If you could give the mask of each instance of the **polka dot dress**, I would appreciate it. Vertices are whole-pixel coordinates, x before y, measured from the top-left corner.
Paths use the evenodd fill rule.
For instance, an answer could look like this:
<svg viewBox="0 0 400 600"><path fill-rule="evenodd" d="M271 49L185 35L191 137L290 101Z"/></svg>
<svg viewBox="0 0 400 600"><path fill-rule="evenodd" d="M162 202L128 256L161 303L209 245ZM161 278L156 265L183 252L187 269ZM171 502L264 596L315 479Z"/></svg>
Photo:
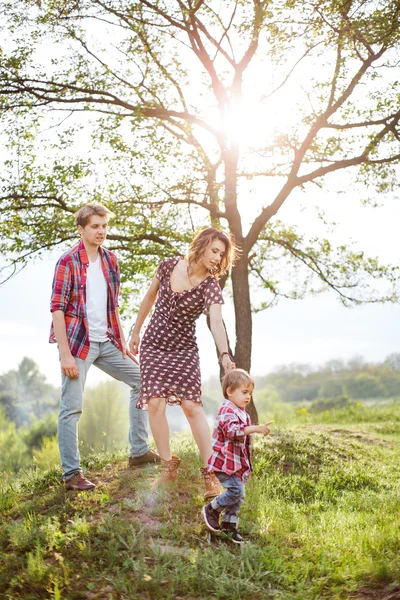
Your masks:
<svg viewBox="0 0 400 600"><path fill-rule="evenodd" d="M168 404L180 404L183 399L201 403L201 381L199 356L195 332L195 321L203 312L207 312L211 305L224 303L219 283L210 275L198 285L187 291L181 292L172 291L170 281L172 271L181 258L177 257L164 259L159 265L156 275L160 282L158 296L154 312L142 340L140 348L141 390L136 407L146 410L149 399L153 397L164 398Z"/></svg>

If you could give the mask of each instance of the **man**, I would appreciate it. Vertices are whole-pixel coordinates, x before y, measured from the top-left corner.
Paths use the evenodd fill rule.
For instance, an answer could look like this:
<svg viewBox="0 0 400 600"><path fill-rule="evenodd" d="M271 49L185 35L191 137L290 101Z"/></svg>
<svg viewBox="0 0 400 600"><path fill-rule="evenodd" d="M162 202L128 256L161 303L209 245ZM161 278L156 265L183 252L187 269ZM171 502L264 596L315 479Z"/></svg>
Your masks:
<svg viewBox="0 0 400 600"><path fill-rule="evenodd" d="M58 428L59 448L66 489L85 490L95 489L95 485L83 476L80 466L80 457L78 445L78 421L82 412L84 385L89 368L93 364L111 376L128 384L131 388L129 412L130 422L129 438L130 446L129 466L160 461L159 456L149 448L148 444L145 412L135 407L140 388L140 378L139 367L130 356L119 316L118 301L120 277L116 255L102 247L106 237L109 217L115 216L100 203L90 203L76 212L76 222L81 242L63 254L56 265L51 298L51 309L53 321L49 341L58 343L62 376L62 388Z"/></svg>

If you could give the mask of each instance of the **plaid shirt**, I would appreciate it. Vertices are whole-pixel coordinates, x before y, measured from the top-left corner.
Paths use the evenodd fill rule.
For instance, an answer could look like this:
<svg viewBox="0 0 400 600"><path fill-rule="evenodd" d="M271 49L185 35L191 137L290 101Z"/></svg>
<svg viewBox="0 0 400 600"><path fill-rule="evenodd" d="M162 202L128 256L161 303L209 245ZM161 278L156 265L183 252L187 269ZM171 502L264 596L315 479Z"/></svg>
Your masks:
<svg viewBox="0 0 400 600"><path fill-rule="evenodd" d="M63 311L65 315L66 331L71 354L84 360L87 356L90 348L89 335L86 307L86 289L87 269L89 265L89 261L83 241L63 254L56 264L53 282L50 308L51 312L59 310ZM120 276L117 257L111 252L101 247L99 249L102 269L107 282L107 290L108 294L107 311L108 328L107 335L112 343L122 351L120 332L116 313L118 305L118 299L120 284ZM54 328L52 323L49 339L50 343L56 343Z"/></svg>
<svg viewBox="0 0 400 600"><path fill-rule="evenodd" d="M228 475L235 475L245 483L252 471L251 456L251 436L244 433L244 427L251 425L250 417L245 410L241 409L229 400L225 400L218 413L212 439L213 447L213 451L208 462L208 467L210 471L215 471L222 472Z"/></svg>

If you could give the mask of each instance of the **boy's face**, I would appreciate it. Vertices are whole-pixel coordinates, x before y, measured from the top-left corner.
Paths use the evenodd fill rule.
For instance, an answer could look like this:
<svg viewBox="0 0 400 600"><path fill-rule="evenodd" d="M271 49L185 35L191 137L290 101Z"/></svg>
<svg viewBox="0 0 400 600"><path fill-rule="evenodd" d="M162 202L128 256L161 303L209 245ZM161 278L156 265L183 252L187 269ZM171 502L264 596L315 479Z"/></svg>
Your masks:
<svg viewBox="0 0 400 600"><path fill-rule="evenodd" d="M241 408L245 408L250 401L253 390L253 386L247 384L243 384L233 390L229 386L226 391L229 400L234 403L237 407Z"/></svg>
<svg viewBox="0 0 400 600"><path fill-rule="evenodd" d="M105 241L107 232L108 224L106 216L92 215L89 220L85 227L78 226L78 230L81 235L84 242L86 244L93 247L98 247L102 245Z"/></svg>

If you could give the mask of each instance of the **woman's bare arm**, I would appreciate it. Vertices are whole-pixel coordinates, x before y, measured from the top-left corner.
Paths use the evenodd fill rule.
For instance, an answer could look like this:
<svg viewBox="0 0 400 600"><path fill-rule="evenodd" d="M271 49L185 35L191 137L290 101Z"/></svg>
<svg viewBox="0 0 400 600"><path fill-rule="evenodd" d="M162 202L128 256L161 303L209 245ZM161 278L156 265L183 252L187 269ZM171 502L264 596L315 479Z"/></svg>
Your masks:
<svg viewBox="0 0 400 600"><path fill-rule="evenodd" d="M159 279L155 276L152 281L152 282L141 303L133 330L130 338L129 345L130 350L134 355L138 354L140 342L140 332L144 322L153 307L158 295L159 287Z"/></svg>

